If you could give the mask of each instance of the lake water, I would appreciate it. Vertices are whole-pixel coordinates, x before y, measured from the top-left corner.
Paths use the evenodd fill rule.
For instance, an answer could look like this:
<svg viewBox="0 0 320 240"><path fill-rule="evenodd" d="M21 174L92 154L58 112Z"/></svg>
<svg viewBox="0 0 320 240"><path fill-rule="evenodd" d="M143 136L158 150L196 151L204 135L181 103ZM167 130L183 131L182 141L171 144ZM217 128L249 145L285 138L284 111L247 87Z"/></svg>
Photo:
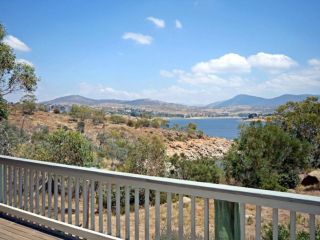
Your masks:
<svg viewBox="0 0 320 240"><path fill-rule="evenodd" d="M206 135L214 137L223 137L229 139L233 139L237 137L238 137L239 132L238 125L244 122L239 118L214 118L194 119L174 118L170 118L172 119L169 119L169 126L171 127L175 124L180 124L178 125L184 126L188 125L190 123L194 123L196 124L198 129L203 131Z"/></svg>

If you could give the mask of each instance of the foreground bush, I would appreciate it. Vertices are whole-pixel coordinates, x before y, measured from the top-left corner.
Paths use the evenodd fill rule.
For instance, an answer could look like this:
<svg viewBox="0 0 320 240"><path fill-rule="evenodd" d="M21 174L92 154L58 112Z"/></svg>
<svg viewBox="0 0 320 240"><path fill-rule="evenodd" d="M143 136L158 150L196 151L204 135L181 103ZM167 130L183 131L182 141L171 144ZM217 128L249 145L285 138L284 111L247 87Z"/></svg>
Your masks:
<svg viewBox="0 0 320 240"><path fill-rule="evenodd" d="M289 226L287 226L282 224L278 226L278 240L289 240L290 238L290 233ZM273 233L272 226L270 223L269 225L265 225L263 228L263 235L262 239L267 240L272 240L273 238ZM296 238L298 240L309 240L310 238L310 233L304 230L300 230L302 231L298 231ZM320 240L320 225L318 225L316 232L316 240Z"/></svg>
<svg viewBox="0 0 320 240"><path fill-rule="evenodd" d="M301 141L287 133L277 126L268 123L264 124L260 122L253 122L249 125L242 126L239 139L237 139L224 159L224 166L227 179L233 179L244 186L249 187L276 190L285 190L288 188L294 188L298 182L298 173L308 166L308 159L310 148L309 144Z"/></svg>
<svg viewBox="0 0 320 240"><path fill-rule="evenodd" d="M21 145L16 153L18 156L34 159L42 160L59 163L66 164L81 166L98 166L94 162L93 146L85 137L78 132L74 131L66 131L61 129L49 134L44 130L43 132L38 132L34 138L33 136L33 142L28 144Z"/></svg>

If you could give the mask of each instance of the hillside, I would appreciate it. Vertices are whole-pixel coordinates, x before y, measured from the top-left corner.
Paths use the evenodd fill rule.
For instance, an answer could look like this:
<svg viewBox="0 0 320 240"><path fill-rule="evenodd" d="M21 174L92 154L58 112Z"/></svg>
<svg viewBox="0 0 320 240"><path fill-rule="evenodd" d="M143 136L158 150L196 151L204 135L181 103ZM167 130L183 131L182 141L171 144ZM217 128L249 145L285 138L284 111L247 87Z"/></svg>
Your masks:
<svg viewBox="0 0 320 240"><path fill-rule="evenodd" d="M96 99L88 98L78 95L71 95L67 96L61 97L48 101L42 103L44 104L49 105L72 105L74 104L92 106L102 106L110 104L114 104L132 106L139 106L162 107L166 107L177 108L182 107L186 108L187 106L185 105L173 103L169 103L157 100L147 99L124 100L110 99Z"/></svg>
<svg viewBox="0 0 320 240"><path fill-rule="evenodd" d="M309 94L295 95L287 94L283 95L273 98L265 98L254 96L242 94L241 94L227 100L209 104L205 107L212 108L227 108L239 106L260 107L264 107L275 108L280 105L284 104L289 101L301 101L305 100L308 96L314 96Z"/></svg>

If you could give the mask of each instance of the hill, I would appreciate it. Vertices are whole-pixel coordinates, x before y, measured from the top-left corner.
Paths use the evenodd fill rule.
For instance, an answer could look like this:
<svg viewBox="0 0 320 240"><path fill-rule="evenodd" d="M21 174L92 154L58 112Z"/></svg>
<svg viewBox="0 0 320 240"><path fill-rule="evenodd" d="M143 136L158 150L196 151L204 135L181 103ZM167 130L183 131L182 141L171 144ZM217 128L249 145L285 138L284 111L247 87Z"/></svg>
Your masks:
<svg viewBox="0 0 320 240"><path fill-rule="evenodd" d="M101 106L113 104L122 105L134 106L139 107L145 106L154 107L181 108L179 107L187 108L187 106L181 104L169 103L157 100L147 99L124 100L110 99L94 99L88 98L78 95L71 95L67 96L61 97L48 101L44 102L42 102L42 104L49 105L74 105L72 104L91 106Z"/></svg>
<svg viewBox="0 0 320 240"><path fill-rule="evenodd" d="M295 95L287 94L283 95L273 98L265 98L254 96L242 94L241 94L227 100L214 103L212 103L206 106L208 108L229 108L239 106L246 106L253 107L257 108L262 107L276 108L276 107L289 101L301 101L305 100L308 96L313 96L309 94Z"/></svg>

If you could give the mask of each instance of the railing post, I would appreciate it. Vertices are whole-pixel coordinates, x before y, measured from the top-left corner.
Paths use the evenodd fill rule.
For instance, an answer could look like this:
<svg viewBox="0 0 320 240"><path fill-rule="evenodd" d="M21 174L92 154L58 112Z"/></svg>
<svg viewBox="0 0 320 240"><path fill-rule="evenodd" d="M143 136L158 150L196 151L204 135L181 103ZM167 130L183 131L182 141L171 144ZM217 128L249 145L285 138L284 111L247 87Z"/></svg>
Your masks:
<svg viewBox="0 0 320 240"><path fill-rule="evenodd" d="M1 187L0 192L0 202L3 203L4 189L4 167L2 163L0 166L0 189Z"/></svg>

